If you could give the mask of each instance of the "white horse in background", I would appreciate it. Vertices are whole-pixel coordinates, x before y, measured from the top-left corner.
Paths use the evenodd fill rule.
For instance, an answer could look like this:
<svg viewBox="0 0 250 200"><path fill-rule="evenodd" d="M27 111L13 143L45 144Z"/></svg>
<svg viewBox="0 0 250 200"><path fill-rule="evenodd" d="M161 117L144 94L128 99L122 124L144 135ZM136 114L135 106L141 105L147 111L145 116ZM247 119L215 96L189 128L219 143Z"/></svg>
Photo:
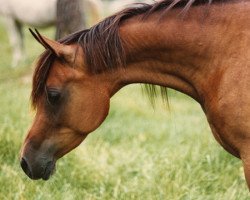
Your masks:
<svg viewBox="0 0 250 200"><path fill-rule="evenodd" d="M38 28L51 26L56 24L57 9L56 8L57 4L57 0L40 0L36 1L32 0L0 0L0 14L3 18L9 35L10 43L12 47L13 55L12 62L12 66L16 66L24 57L24 45L22 27L24 24L33 27ZM101 17L100 11L101 11L102 4L100 0L83 0L83 12L87 11L86 12L91 15L92 23L96 23Z"/></svg>
<svg viewBox="0 0 250 200"><path fill-rule="evenodd" d="M114 13L119 11L127 7L131 7L132 4L139 3L145 3L152 4L154 2L159 1L161 0L114 0L107 4L108 9L109 13Z"/></svg>

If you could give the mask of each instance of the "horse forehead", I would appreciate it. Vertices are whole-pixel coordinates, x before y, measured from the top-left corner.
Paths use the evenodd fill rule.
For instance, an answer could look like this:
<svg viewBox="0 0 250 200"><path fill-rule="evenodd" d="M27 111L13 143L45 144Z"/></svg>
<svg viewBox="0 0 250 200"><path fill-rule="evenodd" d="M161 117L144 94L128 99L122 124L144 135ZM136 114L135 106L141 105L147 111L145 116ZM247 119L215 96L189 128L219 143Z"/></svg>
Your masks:
<svg viewBox="0 0 250 200"><path fill-rule="evenodd" d="M65 81L69 80L69 79L74 77L74 74L70 68L70 67L65 66L61 63L57 61L55 61L55 62L52 66L49 73L47 81L47 86L54 86L63 84Z"/></svg>
<svg viewBox="0 0 250 200"><path fill-rule="evenodd" d="M58 62L60 61L55 61L55 62L52 66L49 73L46 84L48 87L52 86L56 87L58 86L62 86L64 83L69 81L70 80L78 79L83 76L81 76L80 72L65 64Z"/></svg>

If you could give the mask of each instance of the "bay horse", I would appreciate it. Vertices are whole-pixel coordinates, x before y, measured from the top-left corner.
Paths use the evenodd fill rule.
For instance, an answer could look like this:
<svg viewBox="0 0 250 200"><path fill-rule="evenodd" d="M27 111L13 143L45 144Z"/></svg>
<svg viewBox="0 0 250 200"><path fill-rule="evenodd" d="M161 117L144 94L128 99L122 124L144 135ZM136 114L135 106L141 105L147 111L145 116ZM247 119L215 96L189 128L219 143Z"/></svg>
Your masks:
<svg viewBox="0 0 250 200"><path fill-rule="evenodd" d="M57 27L56 38L60 38L64 36L65 32L69 34L81 29L86 28L85 23L85 16L86 10L90 15L92 20L91 23L97 23L101 17L100 8L102 5L100 0L40 0L35 2L32 0L9 0L11 1L0 0L0 14L3 18L9 35L10 42L13 52L12 66L15 67L21 61L24 56L24 44L23 31L22 29L23 25L27 25L33 27L39 28L44 27L48 27L53 25ZM68 24L68 19L64 16L66 15L72 18L73 17L71 26L63 26L63 24ZM62 8L66 2L68 4L66 7ZM77 20L80 23L76 23ZM75 9L73 11L70 9Z"/></svg>
<svg viewBox="0 0 250 200"><path fill-rule="evenodd" d="M250 1L224 0L217 0L206 2L202 0L164 0L151 5L145 4L123 10L105 19L96 25L89 29L77 32L58 42L43 36L37 31L31 31L33 35L46 49L38 61L33 78L33 85L31 97L33 106L36 110L36 115L34 121L22 146L20 164L25 173L32 179L49 179L55 167L56 161L76 147L93 131L99 127L108 114L110 105L110 98L124 86L135 83L143 83L161 86L163 88L173 88L190 96L200 104L205 113L213 134L216 139L226 151L241 159L243 164L246 180L250 188L250 96L248 92L250 84Z"/></svg>

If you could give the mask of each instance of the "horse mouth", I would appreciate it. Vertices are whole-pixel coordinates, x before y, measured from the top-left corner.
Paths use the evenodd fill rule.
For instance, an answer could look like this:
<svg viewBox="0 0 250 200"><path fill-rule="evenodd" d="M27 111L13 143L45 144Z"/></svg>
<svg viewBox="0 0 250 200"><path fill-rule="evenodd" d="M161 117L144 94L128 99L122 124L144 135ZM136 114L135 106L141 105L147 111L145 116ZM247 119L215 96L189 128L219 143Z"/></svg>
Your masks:
<svg viewBox="0 0 250 200"><path fill-rule="evenodd" d="M55 170L55 162L52 161L48 163L44 170L44 172L41 178L46 181L47 179L48 181L50 177L54 174Z"/></svg>

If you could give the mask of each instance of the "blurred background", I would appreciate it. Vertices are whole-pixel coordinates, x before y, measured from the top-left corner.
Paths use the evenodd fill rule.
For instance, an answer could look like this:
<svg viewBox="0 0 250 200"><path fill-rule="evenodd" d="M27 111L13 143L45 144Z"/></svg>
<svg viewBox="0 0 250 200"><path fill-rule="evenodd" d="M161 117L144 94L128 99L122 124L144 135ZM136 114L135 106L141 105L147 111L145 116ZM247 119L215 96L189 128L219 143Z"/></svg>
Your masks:
<svg viewBox="0 0 250 200"><path fill-rule="evenodd" d="M32 181L24 174L19 165L19 155L20 147L35 114L30 105L31 80L36 58L43 52L43 47L36 42L28 31L28 27L37 27L42 34L54 39L58 33L58 21L55 17L61 16L54 10L54 22L44 26L34 26L30 23L23 23L17 19L8 19L11 15L3 8L7 1L2 1L0 11L0 161L0 199L6 200L13 199L98 199L144 199L176 199L181 200L194 199L207 200L222 199L233 200L237 199L241 200L248 199L248 190L246 186L240 161L227 153L219 146L213 137L201 108L195 101L188 97L175 91L169 90L169 109L160 99L156 99L156 106L153 108L142 91L140 85L127 86L112 98L110 114L102 126L96 131L89 135L87 139L76 149L58 161L56 174L48 181ZM88 1L79 12L85 28L89 27L104 17L122 8L127 4L140 1L125 0L117 1ZM10 39L13 35L13 22L22 28L21 57L14 61L13 50ZM61 26L67 24L62 20L70 20L66 18L60 20ZM22 7L20 0L16 8ZM28 9L25 13L32 14ZM18 44L17 39L12 43ZM65 0L64 5L68 5Z"/></svg>

